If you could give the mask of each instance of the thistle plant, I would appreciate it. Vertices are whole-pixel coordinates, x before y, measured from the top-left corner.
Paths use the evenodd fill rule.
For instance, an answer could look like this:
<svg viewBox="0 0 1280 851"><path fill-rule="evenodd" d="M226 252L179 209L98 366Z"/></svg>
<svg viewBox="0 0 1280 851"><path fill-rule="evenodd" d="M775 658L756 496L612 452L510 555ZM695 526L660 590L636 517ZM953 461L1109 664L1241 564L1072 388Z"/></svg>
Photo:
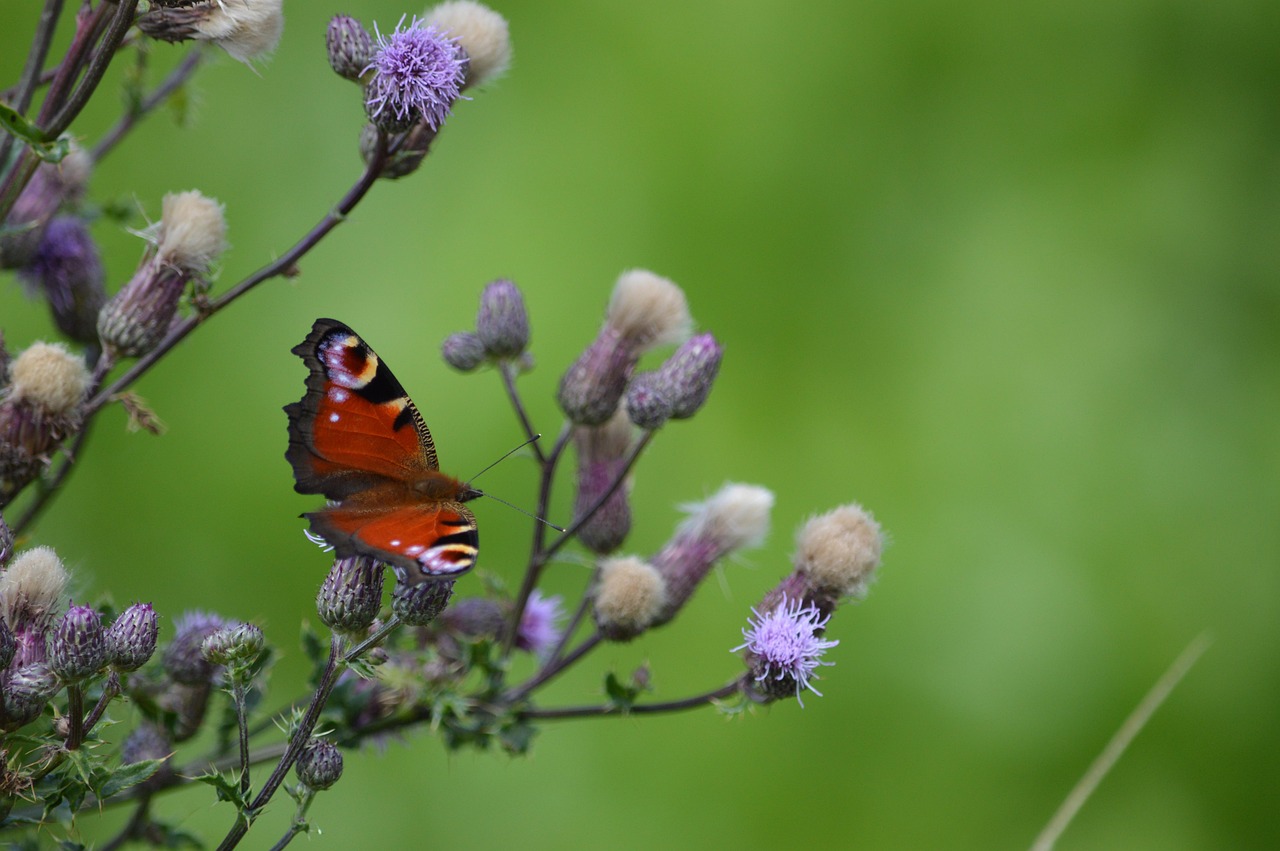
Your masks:
<svg viewBox="0 0 1280 851"><path fill-rule="evenodd" d="M283 34L280 0L100 0L81 4L67 52L52 62L48 53L63 3L47 0L34 30L30 55L0 114L0 260L50 311L53 328L66 342L29 341L11 357L0 338L0 510L0 650L0 744L5 756L0 793L0 832L17 842L23 831L57 833L101 810L125 807L133 814L107 848L134 841L181 843L185 837L151 810L158 795L201 782L228 808L220 848L236 848L283 787L297 806L277 849L311 829L310 814L318 793L339 787L344 759L377 759L357 746L413 727L433 730L448 747L527 752L542 721L580 717L674 712L705 706L728 712L814 693L837 610L864 597L880 561L883 537L872 516L854 503L815 517L800 528L793 567L743 619L742 636L724 636L725 666L696 695L650 697L659 672L602 673L604 699L579 705L547 704L547 686L603 643L639 641L652 629L671 628L715 567L765 541L775 496L761 485L732 483L683 509L686 515L654 553L629 551L632 528L653 521L633 515L630 492L647 446L710 403L726 348L712 332L696 333L688 297L678 284L646 269L626 270L600 299L605 319L599 332L550 384L538 385L532 350L536 327L518 284L504 278L481 288L475 326L442 338L440 351L447 366L478 377L494 375L529 443L536 471L535 513L548 518L556 489L571 489L573 513L565 528L538 524L521 573L481 569L470 575L415 577L366 553L336 553L327 578L298 582L298 594L315 594L317 624L304 635L314 689L272 712L263 703L275 649L252 611L159 613L146 601L116 609L67 599L71 578L53 549L28 544L39 518L74 465L93 464L83 437L101 411L118 402L145 428L155 421L128 390L199 326L263 283L282 276L345 220L380 180L404 179L420 169L457 103L503 72L511 61L507 24L497 13L469 0L449 1L387 29L342 15L310 38L338 75L356 84L365 126L350 133L363 164L349 191L282 255L230 286L217 281L236 205L189 188L165 195L157 222L137 230L144 242L130 280L110 282L89 230L86 184L91 169L196 73L213 47L244 63L260 62ZM146 50L155 39L180 45L187 54L152 90L129 92L127 112L99 139L73 145L73 125L113 58ZM525 400L530 389L557 398L564 419L546 444ZM586 563L575 599L548 593L546 575ZM665 354L655 369L637 371L643 357ZM260 764L271 770L259 785L249 771Z"/></svg>

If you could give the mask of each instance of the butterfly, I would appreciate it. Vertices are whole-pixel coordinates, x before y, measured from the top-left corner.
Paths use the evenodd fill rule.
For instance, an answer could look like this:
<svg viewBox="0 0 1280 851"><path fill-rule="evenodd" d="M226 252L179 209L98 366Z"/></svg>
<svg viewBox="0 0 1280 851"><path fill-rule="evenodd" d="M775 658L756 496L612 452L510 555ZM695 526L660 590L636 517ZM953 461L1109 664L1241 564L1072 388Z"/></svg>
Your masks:
<svg viewBox="0 0 1280 851"><path fill-rule="evenodd" d="M362 338L340 321L318 318L304 341L291 350L307 364L306 393L299 402L287 405L289 444L286 457L293 469L297 493L324 495L330 502L323 509L301 515L310 521L311 532L332 546L339 557L368 556L391 565L406 585L457 575L471 569L478 555L479 540L475 517L464 504L483 493L440 471L435 446L425 421L394 375Z"/></svg>

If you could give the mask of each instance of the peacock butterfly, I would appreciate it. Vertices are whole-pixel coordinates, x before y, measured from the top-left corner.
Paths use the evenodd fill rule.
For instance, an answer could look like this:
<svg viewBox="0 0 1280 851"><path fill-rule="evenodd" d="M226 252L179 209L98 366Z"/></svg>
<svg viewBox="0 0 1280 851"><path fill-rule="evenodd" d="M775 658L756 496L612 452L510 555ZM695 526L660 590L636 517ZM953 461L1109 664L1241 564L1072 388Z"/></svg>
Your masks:
<svg viewBox="0 0 1280 851"><path fill-rule="evenodd" d="M482 495L480 491L441 472L431 435L420 413L386 365L356 333L339 321L319 318L304 341L291 350L309 366L305 395L299 402L287 405L289 444L286 456L293 469L297 493L324 495L331 502L323 509L301 515L309 520L312 532L332 546L340 557L365 555L391 565L408 585L459 574L473 567L478 554L478 533L474 515L463 503Z"/></svg>

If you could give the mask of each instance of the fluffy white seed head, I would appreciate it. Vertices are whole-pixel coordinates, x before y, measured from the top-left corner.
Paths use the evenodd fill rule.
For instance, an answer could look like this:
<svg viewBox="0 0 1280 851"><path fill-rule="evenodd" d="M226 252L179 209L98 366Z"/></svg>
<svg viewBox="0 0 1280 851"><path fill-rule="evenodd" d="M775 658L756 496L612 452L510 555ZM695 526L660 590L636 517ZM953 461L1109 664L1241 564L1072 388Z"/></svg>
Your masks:
<svg viewBox="0 0 1280 851"><path fill-rule="evenodd" d="M194 273L204 273L215 262L225 248L226 226L222 205L195 190L167 194L162 201L162 219L157 232L157 259L162 263Z"/></svg>
<svg viewBox="0 0 1280 851"><path fill-rule="evenodd" d="M90 383L90 374L82 359L71 353L60 343L36 342L18 355L10 366L11 398L15 401L26 402L54 415L68 415L80 404Z"/></svg>
<svg viewBox="0 0 1280 851"><path fill-rule="evenodd" d="M18 555L0 577L0 613L12 630L34 626L38 629L47 628L60 606L60 599L68 581L68 576L54 550L49 547L36 547Z"/></svg>
<svg viewBox="0 0 1280 851"><path fill-rule="evenodd" d="M273 51L280 39L284 23L282 8L283 0L218 0L217 4L192 25L199 37L214 42L235 59L248 64L251 60L261 58Z"/></svg>
<svg viewBox="0 0 1280 851"><path fill-rule="evenodd" d="M482 85L504 73L510 65L512 51L507 21L503 16L482 4L471 0L450 0L426 10L424 23L433 26L456 39L466 52L470 61L465 80L468 87Z"/></svg>
<svg viewBox="0 0 1280 851"><path fill-rule="evenodd" d="M848 504L806 521L797 534L797 549L792 562L813 587L840 596L863 597L880 561L885 539L880 527L871 514L857 504Z"/></svg>
<svg viewBox="0 0 1280 851"><path fill-rule="evenodd" d="M684 505L681 509L691 514L680 527L679 535L715 542L721 552L759 546L768 534L771 510L774 503L774 494L766 488L754 485L728 483L704 502Z"/></svg>
<svg viewBox="0 0 1280 851"><path fill-rule="evenodd" d="M666 589L664 580L655 567L633 556L605 559L601 565L601 576L595 592L594 608L597 623L605 634L617 638L631 638L643 631L654 622L666 603Z"/></svg>
<svg viewBox="0 0 1280 851"><path fill-rule="evenodd" d="M640 268L623 272L615 286L607 312L607 323L626 339L640 352L656 346L681 341L689 335L692 323L684 293L675 283L652 272Z"/></svg>

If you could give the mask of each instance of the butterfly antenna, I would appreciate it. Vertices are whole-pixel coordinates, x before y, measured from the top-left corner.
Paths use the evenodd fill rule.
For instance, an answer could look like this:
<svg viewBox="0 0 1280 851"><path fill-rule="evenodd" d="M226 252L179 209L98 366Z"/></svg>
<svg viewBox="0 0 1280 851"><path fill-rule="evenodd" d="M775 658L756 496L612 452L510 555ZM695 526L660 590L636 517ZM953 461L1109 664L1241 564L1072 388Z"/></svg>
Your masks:
<svg viewBox="0 0 1280 851"><path fill-rule="evenodd" d="M469 484L519 450L535 442L541 438L541 434L535 434L527 440L510 450L498 459L488 465L475 475L468 480Z"/></svg>
<svg viewBox="0 0 1280 851"><path fill-rule="evenodd" d="M486 492L480 492L481 495L494 500L515 510L559 532L564 533L566 529L524 509L507 501Z"/></svg>

